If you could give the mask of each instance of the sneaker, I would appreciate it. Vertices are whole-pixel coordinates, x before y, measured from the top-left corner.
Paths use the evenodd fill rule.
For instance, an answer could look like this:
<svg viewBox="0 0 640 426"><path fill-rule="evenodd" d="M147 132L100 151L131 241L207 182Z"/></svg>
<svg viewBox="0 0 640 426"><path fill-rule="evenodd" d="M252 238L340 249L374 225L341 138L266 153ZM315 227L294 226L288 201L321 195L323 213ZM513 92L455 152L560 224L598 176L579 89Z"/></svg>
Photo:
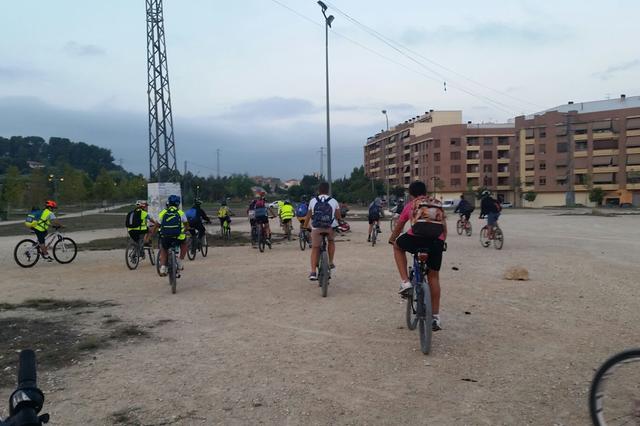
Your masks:
<svg viewBox="0 0 640 426"><path fill-rule="evenodd" d="M166 276L168 271L168 269L166 265L161 265L160 268L160 276Z"/></svg>
<svg viewBox="0 0 640 426"><path fill-rule="evenodd" d="M315 272L311 272L308 277L309 280L312 281L316 281L318 280L317 273Z"/></svg>
<svg viewBox="0 0 640 426"><path fill-rule="evenodd" d="M367 242L371 242L371 238L370 235L367 239Z"/></svg>
<svg viewBox="0 0 640 426"><path fill-rule="evenodd" d="M412 285L410 281L405 281L407 282L402 282L399 288L399 289L398 293L401 294L409 293L407 292L412 289Z"/></svg>
<svg viewBox="0 0 640 426"><path fill-rule="evenodd" d="M48 262L53 262L53 258L51 256L47 255L42 255L42 258Z"/></svg>
<svg viewBox="0 0 640 426"><path fill-rule="evenodd" d="M432 331L437 331L442 330L442 327L440 318L433 317L432 322Z"/></svg>

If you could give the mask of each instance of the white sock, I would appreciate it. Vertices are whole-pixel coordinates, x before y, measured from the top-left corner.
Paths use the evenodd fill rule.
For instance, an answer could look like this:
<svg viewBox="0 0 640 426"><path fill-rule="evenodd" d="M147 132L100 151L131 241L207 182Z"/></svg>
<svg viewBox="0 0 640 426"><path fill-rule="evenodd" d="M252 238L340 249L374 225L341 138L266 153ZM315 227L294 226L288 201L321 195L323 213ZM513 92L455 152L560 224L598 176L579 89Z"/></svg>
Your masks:
<svg viewBox="0 0 640 426"><path fill-rule="evenodd" d="M431 316L435 319L438 319L439 321L440 317L439 314L434 314Z"/></svg>

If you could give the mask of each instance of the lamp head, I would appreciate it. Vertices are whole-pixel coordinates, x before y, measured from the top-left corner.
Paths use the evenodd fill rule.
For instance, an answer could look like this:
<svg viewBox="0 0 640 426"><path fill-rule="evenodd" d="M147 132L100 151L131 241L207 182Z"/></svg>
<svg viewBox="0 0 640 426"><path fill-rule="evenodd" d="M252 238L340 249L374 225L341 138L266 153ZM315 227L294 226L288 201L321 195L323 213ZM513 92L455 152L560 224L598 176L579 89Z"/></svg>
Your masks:
<svg viewBox="0 0 640 426"><path fill-rule="evenodd" d="M322 9L323 14L327 9L328 8L326 4L325 3L321 1L317 1L318 4L318 6L319 4Z"/></svg>
<svg viewBox="0 0 640 426"><path fill-rule="evenodd" d="M335 19L333 15L330 15L327 19L327 24L330 28L331 26L331 25L334 20Z"/></svg>
<svg viewBox="0 0 640 426"><path fill-rule="evenodd" d="M383 110L381 111L383 115L384 113L386 115L387 114L387 110Z"/></svg>

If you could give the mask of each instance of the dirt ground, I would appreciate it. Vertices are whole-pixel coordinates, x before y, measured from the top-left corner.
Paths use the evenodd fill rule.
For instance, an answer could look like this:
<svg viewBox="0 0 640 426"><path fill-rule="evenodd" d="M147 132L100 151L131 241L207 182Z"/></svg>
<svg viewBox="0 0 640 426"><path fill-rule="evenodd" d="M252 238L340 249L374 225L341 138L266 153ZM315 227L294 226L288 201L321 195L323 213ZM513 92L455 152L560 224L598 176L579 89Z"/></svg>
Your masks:
<svg viewBox="0 0 640 426"><path fill-rule="evenodd" d="M479 222L474 214L472 238L451 233L441 275L443 288L442 315L444 330L435 334L432 354L425 356L419 350L418 335L404 326L404 305L396 294L398 279L388 244L366 245L366 222L352 222L353 232L339 239L336 261L337 269L326 298L321 298L318 286L307 281L309 251L300 252L297 241L278 245L263 254L246 246L211 249L208 258L188 262L176 295L171 295L167 281L157 276L149 263L135 271L126 270L123 250L81 252L71 265L39 264L31 269L20 269L12 260L12 248L18 238L0 238L2 302L17 303L33 297L114 302L107 312L128 323L144 325L171 319L153 330L153 337L110 346L78 359L69 367L39 373L53 425L120 424L140 425L181 424L307 424L569 425L588 424L586 394L595 368L612 353L639 344L638 228L640 217L559 216L554 211L507 211L500 220L506 237L503 251L481 247L478 240ZM531 281L503 281L504 270L520 264L529 270ZM78 234L78 241L118 235L121 231ZM383 224L382 240L388 238L388 223Z"/></svg>

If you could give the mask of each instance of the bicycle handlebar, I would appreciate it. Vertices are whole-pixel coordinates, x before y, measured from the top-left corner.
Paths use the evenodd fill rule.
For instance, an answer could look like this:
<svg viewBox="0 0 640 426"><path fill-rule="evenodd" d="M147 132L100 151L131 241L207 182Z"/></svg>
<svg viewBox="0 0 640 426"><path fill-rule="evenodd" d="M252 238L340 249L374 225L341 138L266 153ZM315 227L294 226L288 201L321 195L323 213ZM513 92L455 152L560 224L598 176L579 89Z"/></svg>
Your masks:
<svg viewBox="0 0 640 426"><path fill-rule="evenodd" d="M18 386L9 399L10 404L9 411L10 417L4 421L0 420L0 426L39 426L48 422L49 418L49 414L38 415L44 404L44 395L41 390L37 388L36 357L32 350L22 350L19 356L18 379Z"/></svg>

